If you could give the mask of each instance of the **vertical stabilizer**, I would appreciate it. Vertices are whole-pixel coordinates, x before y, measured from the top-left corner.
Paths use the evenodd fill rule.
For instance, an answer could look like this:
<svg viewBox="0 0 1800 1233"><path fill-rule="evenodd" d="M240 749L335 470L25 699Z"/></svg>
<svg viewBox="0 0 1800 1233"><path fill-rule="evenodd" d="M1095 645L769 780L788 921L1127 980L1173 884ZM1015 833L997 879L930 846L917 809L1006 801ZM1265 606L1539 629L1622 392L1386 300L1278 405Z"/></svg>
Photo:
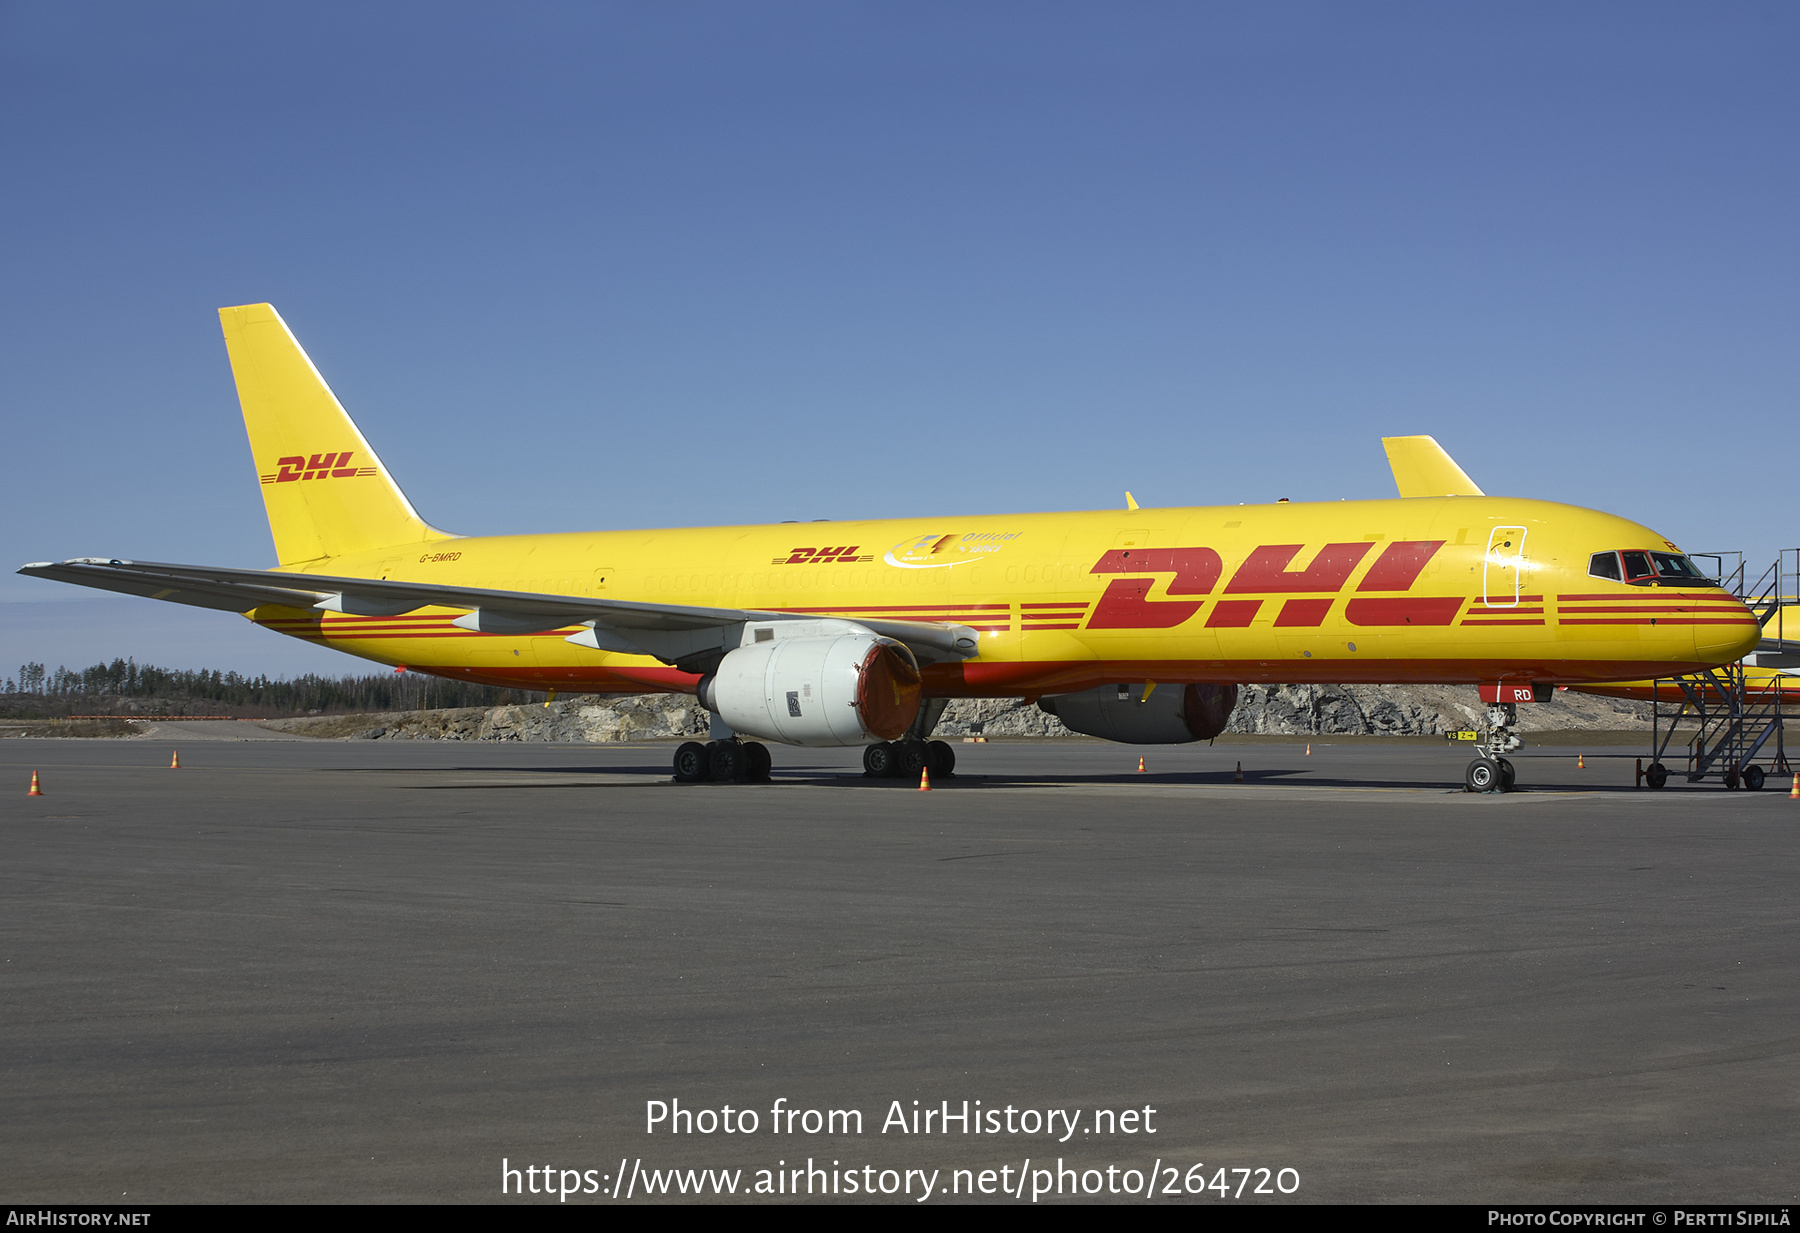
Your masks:
<svg viewBox="0 0 1800 1233"><path fill-rule="evenodd" d="M272 306L267 303L219 309L225 339L279 562L288 565L380 548L450 538L422 521Z"/></svg>
<svg viewBox="0 0 1800 1233"><path fill-rule="evenodd" d="M1381 439L1401 498L1444 496L1481 496L1485 494L1430 435L1388 437Z"/></svg>

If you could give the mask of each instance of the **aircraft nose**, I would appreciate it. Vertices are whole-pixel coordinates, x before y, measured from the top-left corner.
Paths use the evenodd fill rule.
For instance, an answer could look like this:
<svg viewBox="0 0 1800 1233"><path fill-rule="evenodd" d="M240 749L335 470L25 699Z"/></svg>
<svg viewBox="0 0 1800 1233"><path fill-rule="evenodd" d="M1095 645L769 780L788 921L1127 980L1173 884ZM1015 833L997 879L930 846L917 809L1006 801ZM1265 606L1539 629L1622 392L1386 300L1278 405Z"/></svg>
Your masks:
<svg viewBox="0 0 1800 1233"><path fill-rule="evenodd" d="M1709 606L1710 611L1701 619L1707 623L1693 625L1696 656L1702 661L1715 666L1737 661L1752 653L1760 640L1761 632L1754 615L1746 606L1724 592L1719 592L1721 599L1733 600L1730 606L1722 602Z"/></svg>

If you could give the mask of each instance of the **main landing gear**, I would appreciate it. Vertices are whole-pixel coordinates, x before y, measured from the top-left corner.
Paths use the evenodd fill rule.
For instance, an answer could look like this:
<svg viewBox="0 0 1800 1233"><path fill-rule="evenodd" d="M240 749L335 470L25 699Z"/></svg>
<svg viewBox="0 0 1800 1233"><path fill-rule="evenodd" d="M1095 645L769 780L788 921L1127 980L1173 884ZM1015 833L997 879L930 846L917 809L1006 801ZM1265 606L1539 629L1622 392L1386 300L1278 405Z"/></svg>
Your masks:
<svg viewBox="0 0 1800 1233"><path fill-rule="evenodd" d="M695 741L686 742L679 747L674 757L674 778L678 783L721 782L763 783L769 781L772 759L767 747L757 742L741 742L734 740L717 740L705 744Z"/></svg>
<svg viewBox="0 0 1800 1233"><path fill-rule="evenodd" d="M916 779L927 769L934 778L950 778L954 773L956 758L954 748L941 740L929 741L906 739L901 741L872 744L865 748L863 759L866 776L874 778L891 778Z"/></svg>
<svg viewBox="0 0 1800 1233"><path fill-rule="evenodd" d="M1516 706L1511 703L1489 705L1487 709L1487 733L1480 755L1469 763L1465 773L1465 789L1472 793L1507 792L1514 790L1517 776L1513 764L1501 755L1522 748L1523 742L1511 729L1516 722Z"/></svg>

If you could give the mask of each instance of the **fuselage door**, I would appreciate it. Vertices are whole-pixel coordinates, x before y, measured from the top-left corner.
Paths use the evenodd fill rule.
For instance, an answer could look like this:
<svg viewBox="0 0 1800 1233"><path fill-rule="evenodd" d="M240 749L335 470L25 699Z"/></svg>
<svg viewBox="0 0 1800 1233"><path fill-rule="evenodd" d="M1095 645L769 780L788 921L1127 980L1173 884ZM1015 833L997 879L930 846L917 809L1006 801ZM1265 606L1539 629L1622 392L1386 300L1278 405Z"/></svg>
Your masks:
<svg viewBox="0 0 1800 1233"><path fill-rule="evenodd" d="M1526 528L1517 526L1495 527L1490 534L1483 569L1484 603L1489 607L1515 607L1519 601Z"/></svg>

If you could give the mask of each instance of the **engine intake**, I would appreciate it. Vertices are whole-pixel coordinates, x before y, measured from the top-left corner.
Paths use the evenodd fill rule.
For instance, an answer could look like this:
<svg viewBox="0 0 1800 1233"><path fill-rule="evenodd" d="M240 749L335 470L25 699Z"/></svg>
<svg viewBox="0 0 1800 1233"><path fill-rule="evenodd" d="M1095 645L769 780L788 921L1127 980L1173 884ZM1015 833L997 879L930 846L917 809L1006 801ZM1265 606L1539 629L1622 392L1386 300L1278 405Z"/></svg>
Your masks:
<svg viewBox="0 0 1800 1233"><path fill-rule="evenodd" d="M1038 708L1061 719L1065 726L1078 733L1127 744L1171 744L1213 739L1225 729L1238 697L1238 685L1194 684L1159 688L1145 701L1142 686L1107 686L1083 692L1039 699Z"/></svg>
<svg viewBox="0 0 1800 1233"><path fill-rule="evenodd" d="M716 671L699 682L698 699L738 732L797 746L847 746L901 738L916 717L921 699L921 673L908 647L845 622L812 622L842 628L845 632L822 631L812 636L793 636L778 624L766 641L749 641L762 631L747 630L745 643L725 655Z"/></svg>

